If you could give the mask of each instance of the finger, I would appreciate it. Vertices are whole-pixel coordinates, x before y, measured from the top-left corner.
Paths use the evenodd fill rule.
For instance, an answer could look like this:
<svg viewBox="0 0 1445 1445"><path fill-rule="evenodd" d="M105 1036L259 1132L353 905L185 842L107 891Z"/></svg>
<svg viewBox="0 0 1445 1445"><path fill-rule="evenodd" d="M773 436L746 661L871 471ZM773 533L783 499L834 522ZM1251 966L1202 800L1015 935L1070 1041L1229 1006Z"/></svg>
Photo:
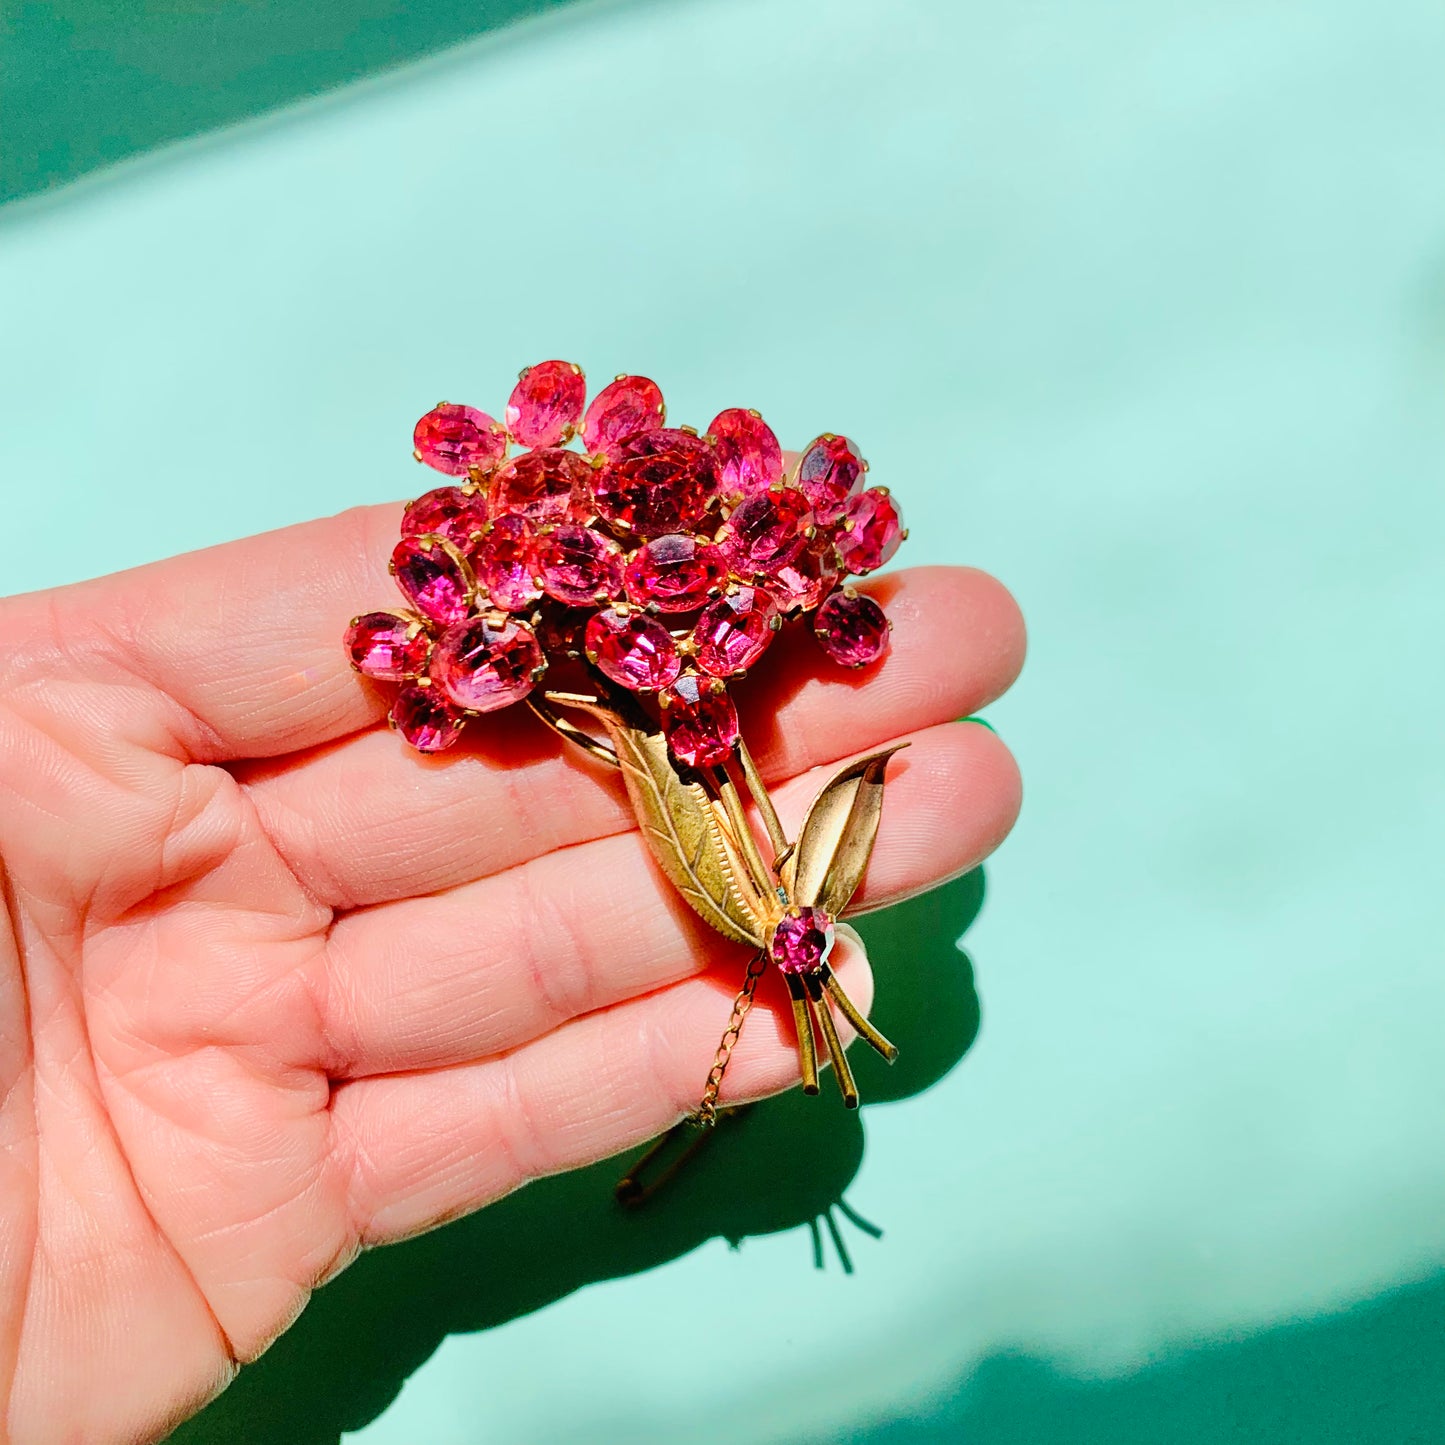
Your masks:
<svg viewBox="0 0 1445 1445"><path fill-rule="evenodd" d="M696 1107L738 984L737 979L705 975L573 1022L504 1057L452 1068L391 1075L342 1084L333 1097L333 1160L345 1181L356 1235L364 1245L397 1240L492 1201L529 1180L594 1162L661 1132ZM790 1008L774 977L765 976L725 1077L719 1101L726 1106L779 1091L799 1079ZM872 984L865 956L853 940L843 934L834 955L840 981L864 1013L872 1001Z"/></svg>
<svg viewBox="0 0 1445 1445"><path fill-rule="evenodd" d="M384 729L373 730L295 761L238 770L271 838L308 890L334 907L347 908L430 892L495 873L541 853L633 826L620 784L570 746L564 748L530 713L516 709L481 720L471 747L433 759L420 758ZM785 631L753 677L738 687L746 735L766 774L775 779L973 711L1000 695L1018 673L1024 649L1023 623L1010 595L993 578L971 569L932 567L873 579L868 588L882 597L895 621L891 653L878 667L849 673L825 659L804 629Z"/></svg>
<svg viewBox="0 0 1445 1445"><path fill-rule="evenodd" d="M405 900L350 914L332 930L326 962L327 1035L335 1054L324 1062L333 1077L383 1073L449 1064L512 1049L571 1019L740 959L746 951L713 932L682 902L650 858L640 834L632 831L543 856L502 874L434 896ZM1005 835L1019 808L1019 776L1007 749L990 730L971 724L944 724L916 735L890 765L882 823L857 909L877 908L923 891L976 865ZM775 794L785 822L794 827L832 767L799 778Z"/></svg>
<svg viewBox="0 0 1445 1445"><path fill-rule="evenodd" d="M54 592L55 624L63 639L92 654L98 641L101 660L139 678L175 702L175 728L186 753L197 762L275 756L326 742L377 722L385 713L385 699L351 669L340 644L348 619L371 608L390 608L402 602L386 566L399 532L401 507L386 503L187 554Z"/></svg>

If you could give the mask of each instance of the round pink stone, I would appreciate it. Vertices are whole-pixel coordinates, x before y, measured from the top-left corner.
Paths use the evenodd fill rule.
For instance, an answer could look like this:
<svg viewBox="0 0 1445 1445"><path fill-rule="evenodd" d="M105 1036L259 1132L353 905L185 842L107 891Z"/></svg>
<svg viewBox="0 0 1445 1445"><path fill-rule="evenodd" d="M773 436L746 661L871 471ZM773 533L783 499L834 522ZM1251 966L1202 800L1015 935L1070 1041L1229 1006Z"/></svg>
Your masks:
<svg viewBox="0 0 1445 1445"><path fill-rule="evenodd" d="M523 611L542 596L542 589L536 580L535 531L525 516L516 513L499 516L475 546L471 555L472 566L477 580L494 606L509 611Z"/></svg>
<svg viewBox="0 0 1445 1445"><path fill-rule="evenodd" d="M547 664L532 628L513 618L498 620L484 616L471 618L449 629L436 644L431 663L431 677L454 705L467 711L483 713L497 710L520 700L529 693Z"/></svg>
<svg viewBox="0 0 1445 1445"><path fill-rule="evenodd" d="M598 514L608 522L647 538L684 530L700 520L717 488L717 473L712 447L703 439L678 429L659 428L624 439L614 450L612 461L593 477L593 498Z"/></svg>
<svg viewBox="0 0 1445 1445"><path fill-rule="evenodd" d="M619 442L635 434L661 426L665 415L662 393L655 383L644 376L624 376L616 379L594 397L584 416L582 430L583 445L589 453L609 455Z"/></svg>
<svg viewBox="0 0 1445 1445"><path fill-rule="evenodd" d="M792 488L776 486L745 498L734 510L718 534L718 540L727 553L732 569L738 576L750 579L758 575L771 573L797 559L806 547L814 518L810 505L802 493Z"/></svg>
<svg viewBox="0 0 1445 1445"><path fill-rule="evenodd" d="M516 456L497 470L493 484L496 510L501 513L516 512L539 524L583 516L590 509L589 488L592 468L578 453L558 448L544 448Z"/></svg>
<svg viewBox="0 0 1445 1445"><path fill-rule="evenodd" d="M726 495L741 497L766 489L782 478L782 451L776 435L756 411L742 408L730 408L718 414L707 429L715 441L721 491Z"/></svg>
<svg viewBox="0 0 1445 1445"><path fill-rule="evenodd" d="M869 488L851 499L835 534L835 545L842 567L849 573L861 575L880 568L895 555L905 535L899 510L890 493L885 488Z"/></svg>
<svg viewBox="0 0 1445 1445"><path fill-rule="evenodd" d="M766 586L783 612L789 615L814 610L836 584L839 576L839 568L833 557L809 550L800 554L795 560L773 570L766 579Z"/></svg>
<svg viewBox="0 0 1445 1445"><path fill-rule="evenodd" d="M418 621L386 612L372 612L354 619L345 633L345 643L353 668L376 680L398 682L419 675L425 670L431 641Z"/></svg>
<svg viewBox="0 0 1445 1445"><path fill-rule="evenodd" d="M660 697L663 726L673 756L687 767L700 768L725 763L738 743L739 729L736 708L721 680L689 673L681 676Z"/></svg>
<svg viewBox="0 0 1445 1445"><path fill-rule="evenodd" d="M862 488L866 467L855 446L846 438L826 433L811 443L801 456L798 466L796 484L812 505L817 521L828 526L842 516L850 498Z"/></svg>
<svg viewBox="0 0 1445 1445"><path fill-rule="evenodd" d="M393 551L390 567L398 586L417 611L430 620L446 626L467 616L473 594L473 580L466 562L453 545L442 538L424 535L420 537L403 537Z"/></svg>
<svg viewBox="0 0 1445 1445"><path fill-rule="evenodd" d="M622 551L618 544L583 525L564 523L547 528L540 536L536 553L539 576L546 595L573 606L612 599L620 595L622 584Z"/></svg>
<svg viewBox="0 0 1445 1445"><path fill-rule="evenodd" d="M721 549L714 544L685 533L670 533L653 539L636 552L626 566L624 580L628 598L640 606L651 605L666 613L689 611L701 606L725 581L728 573L728 562Z"/></svg>
<svg viewBox="0 0 1445 1445"><path fill-rule="evenodd" d="M762 589L744 586L734 588L703 609L693 632L697 665L707 672L720 677L739 674L751 667L767 648L780 624L779 611L772 598Z"/></svg>
<svg viewBox="0 0 1445 1445"><path fill-rule="evenodd" d="M672 636L662 624L640 612L606 609L595 613L586 627L585 644L588 659L613 681L633 691L655 691L676 681L681 669L681 659Z"/></svg>
<svg viewBox="0 0 1445 1445"><path fill-rule="evenodd" d="M390 723L408 744L422 752L439 752L453 745L462 733L466 718L448 702L435 686L418 683L403 687L393 702L389 715Z"/></svg>
<svg viewBox="0 0 1445 1445"><path fill-rule="evenodd" d="M466 475L487 470L505 455L507 440L505 431L489 415L473 407L443 402L420 418L414 430L414 454L419 461L449 475Z"/></svg>
<svg viewBox="0 0 1445 1445"><path fill-rule="evenodd" d="M568 362L551 360L526 368L514 388L504 414L507 428L517 444L528 447L552 447L566 440L572 433L582 413L585 397L585 378L580 367Z"/></svg>
<svg viewBox="0 0 1445 1445"><path fill-rule="evenodd" d="M819 607L814 617L814 633L824 651L840 665L852 668L862 667L877 661L888 650L890 627L882 608L869 596L844 589L835 592Z"/></svg>
<svg viewBox="0 0 1445 1445"><path fill-rule="evenodd" d="M782 972L789 974L811 974L821 969L826 963L835 941L834 921L827 912L815 907L791 908L776 924L769 945L770 956Z"/></svg>
<svg viewBox="0 0 1445 1445"><path fill-rule="evenodd" d="M487 518L487 503L481 493L453 485L433 489L409 504L403 515L401 533L405 536L428 534L440 535L464 548L484 526Z"/></svg>

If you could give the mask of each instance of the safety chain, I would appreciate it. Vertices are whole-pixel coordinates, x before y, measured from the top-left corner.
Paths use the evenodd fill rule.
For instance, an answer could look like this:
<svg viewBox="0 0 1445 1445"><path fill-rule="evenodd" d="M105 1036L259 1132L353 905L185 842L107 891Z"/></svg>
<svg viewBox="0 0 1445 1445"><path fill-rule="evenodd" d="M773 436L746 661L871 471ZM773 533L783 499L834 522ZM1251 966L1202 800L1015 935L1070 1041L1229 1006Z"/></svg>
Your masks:
<svg viewBox="0 0 1445 1445"><path fill-rule="evenodd" d="M753 1005L755 992L759 981L766 969L768 958L767 952L760 950L751 961L743 983L735 999L727 1027L721 1037L694 1122L703 1127L712 1127L717 1121L717 1102L722 1082L746 1017Z"/></svg>

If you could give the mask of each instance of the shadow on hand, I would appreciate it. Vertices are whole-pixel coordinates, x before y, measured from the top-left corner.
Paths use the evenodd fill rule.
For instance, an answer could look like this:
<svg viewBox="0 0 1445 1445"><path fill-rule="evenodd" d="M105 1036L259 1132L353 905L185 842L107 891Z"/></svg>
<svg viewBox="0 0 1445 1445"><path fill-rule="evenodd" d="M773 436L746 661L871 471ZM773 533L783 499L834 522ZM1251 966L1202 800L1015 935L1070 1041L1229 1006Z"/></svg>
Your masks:
<svg viewBox="0 0 1445 1445"><path fill-rule="evenodd" d="M796 1090L733 1117L667 1189L636 1213L618 1207L611 1192L623 1168L617 1159L533 1184L466 1219L406 1243L370 1252L315 1296L298 1323L209 1407L170 1436L171 1445L329 1445L375 1418L448 1334L492 1328L540 1308L591 1282L641 1272L681 1256L716 1236L738 1245L747 1237L794 1229L811 1230L814 1263L824 1266L823 1231L827 1232L845 1270L852 1268L838 1215L866 1233L878 1233L842 1201L863 1157L864 1137L860 1115L845 1111L825 1078L825 1095L809 1100ZM964 1056L978 1032L979 1008L969 959L955 944L974 919L984 898L981 868L920 898L858 920L878 980L875 1014L902 1050L891 1069L862 1048L851 1050L864 1102L896 1101L930 1087Z"/></svg>

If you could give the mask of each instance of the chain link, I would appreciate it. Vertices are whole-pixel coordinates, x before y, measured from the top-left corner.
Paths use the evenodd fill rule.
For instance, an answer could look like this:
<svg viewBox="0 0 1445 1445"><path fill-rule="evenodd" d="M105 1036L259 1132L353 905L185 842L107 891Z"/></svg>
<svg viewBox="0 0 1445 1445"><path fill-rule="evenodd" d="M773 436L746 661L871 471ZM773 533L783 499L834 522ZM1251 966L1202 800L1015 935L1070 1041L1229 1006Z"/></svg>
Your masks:
<svg viewBox="0 0 1445 1445"><path fill-rule="evenodd" d="M735 998L728 1024L721 1038L705 1086L700 1104L694 1118L700 1126L711 1127L717 1122L717 1102L722 1082L747 1015L753 1005L756 988L767 966L767 954L761 950L750 962L743 984Z"/></svg>

